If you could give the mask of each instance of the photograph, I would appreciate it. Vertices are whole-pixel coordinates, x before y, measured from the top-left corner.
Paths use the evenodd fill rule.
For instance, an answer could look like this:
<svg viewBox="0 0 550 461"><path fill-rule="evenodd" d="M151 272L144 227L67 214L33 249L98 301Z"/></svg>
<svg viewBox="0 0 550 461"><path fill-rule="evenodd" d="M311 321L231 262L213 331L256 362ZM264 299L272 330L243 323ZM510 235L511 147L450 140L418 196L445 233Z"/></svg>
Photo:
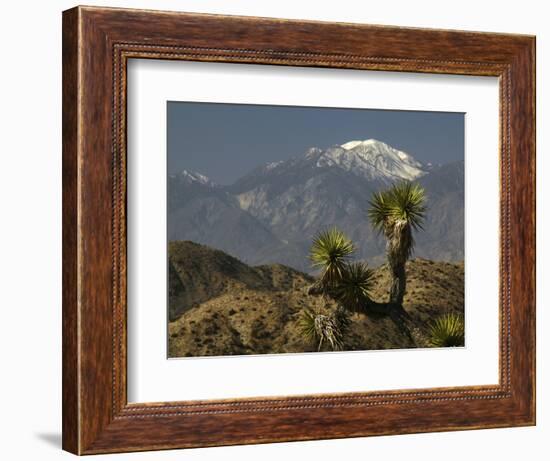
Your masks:
<svg viewBox="0 0 550 461"><path fill-rule="evenodd" d="M167 106L167 184L168 358L452 347L465 347L464 276L464 113L419 111L168 101Z"/></svg>

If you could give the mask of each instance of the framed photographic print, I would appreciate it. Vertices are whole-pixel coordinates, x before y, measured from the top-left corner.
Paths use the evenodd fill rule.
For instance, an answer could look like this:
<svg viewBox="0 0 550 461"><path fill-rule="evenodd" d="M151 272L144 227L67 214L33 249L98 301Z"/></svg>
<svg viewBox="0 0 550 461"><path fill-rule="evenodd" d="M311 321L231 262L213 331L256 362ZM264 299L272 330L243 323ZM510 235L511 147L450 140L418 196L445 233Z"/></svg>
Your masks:
<svg viewBox="0 0 550 461"><path fill-rule="evenodd" d="M169 316L168 353L169 358L278 353L399 349L434 346L464 346L464 113L184 102L169 101L167 106L168 144L167 222L158 227L168 228L168 272L167 276ZM409 144L424 157L422 162L386 142ZM388 141L353 139L366 132ZM143 275L136 284L147 288L151 275ZM434 326L426 320L442 317ZM335 145L337 139L348 140Z"/></svg>
<svg viewBox="0 0 550 461"><path fill-rule="evenodd" d="M529 425L535 424L535 39L528 36L87 7L77 7L63 13L63 447L70 452L84 454Z"/></svg>

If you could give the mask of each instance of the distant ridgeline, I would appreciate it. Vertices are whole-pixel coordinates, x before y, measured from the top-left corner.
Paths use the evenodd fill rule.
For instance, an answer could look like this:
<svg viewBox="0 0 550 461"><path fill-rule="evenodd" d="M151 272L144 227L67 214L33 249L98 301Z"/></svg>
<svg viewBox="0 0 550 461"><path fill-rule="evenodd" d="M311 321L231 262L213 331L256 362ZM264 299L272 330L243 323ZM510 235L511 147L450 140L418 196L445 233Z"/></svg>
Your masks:
<svg viewBox="0 0 550 461"><path fill-rule="evenodd" d="M408 154L379 141L378 140L353 141L326 149L310 148L303 155L286 160L260 166L229 186L219 186L201 174L185 170L168 178L168 239L199 242L222 250L250 265L280 263L305 272L311 271L307 257L313 236L323 229L336 226L347 234L358 246L357 257L376 265L384 261L384 240L373 231L367 218L368 201L372 193L396 181L407 180L417 181L426 189L428 210L424 230L416 236L415 255L432 260L455 261L464 259L464 161L440 165L422 164Z"/></svg>

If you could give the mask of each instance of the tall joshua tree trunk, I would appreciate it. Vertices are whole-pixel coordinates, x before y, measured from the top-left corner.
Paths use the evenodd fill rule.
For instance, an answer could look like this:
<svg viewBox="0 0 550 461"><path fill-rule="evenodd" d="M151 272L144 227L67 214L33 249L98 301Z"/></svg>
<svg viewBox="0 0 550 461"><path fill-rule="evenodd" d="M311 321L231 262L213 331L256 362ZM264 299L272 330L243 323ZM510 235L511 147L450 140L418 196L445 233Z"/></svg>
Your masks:
<svg viewBox="0 0 550 461"><path fill-rule="evenodd" d="M410 255L412 243L412 236L411 227L406 220L398 220L386 229L387 244L386 246L387 256L390 268L391 277L392 277L390 292L390 303L400 305L402 305L406 287L406 279L405 264Z"/></svg>
<svg viewBox="0 0 550 461"><path fill-rule="evenodd" d="M390 304L402 305L405 292L406 288L406 281L405 268L403 265L391 267L391 275L392 277L390 293Z"/></svg>

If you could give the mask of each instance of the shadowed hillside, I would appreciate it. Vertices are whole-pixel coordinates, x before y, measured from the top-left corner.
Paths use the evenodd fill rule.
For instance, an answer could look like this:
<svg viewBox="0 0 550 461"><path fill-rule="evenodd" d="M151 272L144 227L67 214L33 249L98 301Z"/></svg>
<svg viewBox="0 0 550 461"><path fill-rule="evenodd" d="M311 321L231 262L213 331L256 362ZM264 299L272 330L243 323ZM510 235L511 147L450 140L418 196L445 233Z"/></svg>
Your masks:
<svg viewBox="0 0 550 461"><path fill-rule="evenodd" d="M304 309L324 312L336 307L319 296L308 295L308 290L314 281L313 277L282 265L274 265L251 267L221 251L187 241L176 241L169 244L169 292L170 296L169 357L229 355L317 351L316 346L305 340L300 332L299 321ZM443 313L450 312L462 314L464 310L464 263L449 263L415 259L407 263L407 289L404 301L404 311L397 315L386 315L382 306L376 313L353 313L349 329L344 339L344 350L361 350L426 347L427 328L430 321ZM379 303L387 301L389 273L384 265L375 270L375 285L372 298Z"/></svg>

